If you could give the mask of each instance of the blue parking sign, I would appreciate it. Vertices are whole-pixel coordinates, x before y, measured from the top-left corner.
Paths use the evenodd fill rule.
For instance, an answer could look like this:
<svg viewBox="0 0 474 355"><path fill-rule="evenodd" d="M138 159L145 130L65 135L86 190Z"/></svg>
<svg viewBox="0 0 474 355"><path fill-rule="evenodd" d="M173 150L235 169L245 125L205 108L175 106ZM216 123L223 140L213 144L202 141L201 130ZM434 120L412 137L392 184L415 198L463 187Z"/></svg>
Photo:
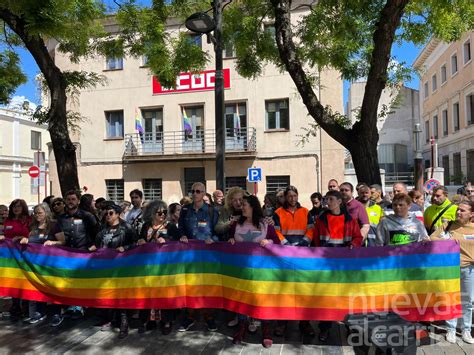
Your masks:
<svg viewBox="0 0 474 355"><path fill-rule="evenodd" d="M260 182L262 179L262 169L260 168L250 168L248 169L248 173L247 180L250 182Z"/></svg>

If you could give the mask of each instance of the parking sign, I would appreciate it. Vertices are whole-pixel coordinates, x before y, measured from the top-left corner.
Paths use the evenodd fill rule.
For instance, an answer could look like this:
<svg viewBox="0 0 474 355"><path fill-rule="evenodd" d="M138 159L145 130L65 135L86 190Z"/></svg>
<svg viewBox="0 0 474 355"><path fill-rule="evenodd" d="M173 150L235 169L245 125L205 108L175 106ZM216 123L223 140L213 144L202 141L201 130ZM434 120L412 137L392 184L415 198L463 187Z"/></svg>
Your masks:
<svg viewBox="0 0 474 355"><path fill-rule="evenodd" d="M261 168L250 168L248 169L248 173L247 180L250 182L260 182L262 179L262 172Z"/></svg>

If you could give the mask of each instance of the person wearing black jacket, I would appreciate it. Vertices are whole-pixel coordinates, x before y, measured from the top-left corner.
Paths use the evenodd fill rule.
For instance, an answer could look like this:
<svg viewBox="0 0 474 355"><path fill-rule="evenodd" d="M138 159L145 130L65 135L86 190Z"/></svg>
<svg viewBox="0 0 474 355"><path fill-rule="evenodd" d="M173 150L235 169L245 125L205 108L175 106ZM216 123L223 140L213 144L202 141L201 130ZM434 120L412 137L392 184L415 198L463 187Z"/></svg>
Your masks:
<svg viewBox="0 0 474 355"><path fill-rule="evenodd" d="M178 241L180 236L177 226L166 218L168 209L166 203L160 200L149 202L145 209L143 215L144 223L137 244L139 245L143 245L147 243L154 243L163 244L171 240ZM171 333L174 311L168 309L166 310L161 310L161 320L160 325L163 336ZM139 311L140 324L138 329L138 333L145 333L147 323L150 318L150 309L145 309ZM153 325L157 323L149 323Z"/></svg>
<svg viewBox="0 0 474 355"><path fill-rule="evenodd" d="M121 207L115 204L111 204L106 207L105 214L106 223L96 236L94 244L88 250L92 252L100 248L107 248L114 249L121 253L132 248L136 245L137 237L135 232L130 225L120 219ZM120 326L119 339L124 339L128 334L128 310L124 309L117 310L120 315ZM104 323L108 323L106 320Z"/></svg>

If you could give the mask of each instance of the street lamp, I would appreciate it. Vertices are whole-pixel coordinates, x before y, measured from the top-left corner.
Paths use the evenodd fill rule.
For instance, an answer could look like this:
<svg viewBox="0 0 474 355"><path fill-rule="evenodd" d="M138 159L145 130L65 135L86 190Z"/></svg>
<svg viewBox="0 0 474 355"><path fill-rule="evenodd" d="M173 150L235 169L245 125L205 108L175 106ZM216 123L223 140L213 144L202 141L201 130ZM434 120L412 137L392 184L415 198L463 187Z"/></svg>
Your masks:
<svg viewBox="0 0 474 355"><path fill-rule="evenodd" d="M194 33L206 34L210 37L214 45L215 57L215 121L216 143L216 188L225 192L224 174L225 154L225 132L224 109L224 83L223 70L222 31L222 4L221 0L215 0L212 2L213 12L213 18L202 12L193 14L186 19L185 24L186 28ZM213 31L213 35L210 33Z"/></svg>
<svg viewBox="0 0 474 355"><path fill-rule="evenodd" d="M414 139L415 143L414 150L415 155L414 160L415 189L421 192L423 191L423 160L421 146L421 132L422 132L420 123L416 123L414 130Z"/></svg>

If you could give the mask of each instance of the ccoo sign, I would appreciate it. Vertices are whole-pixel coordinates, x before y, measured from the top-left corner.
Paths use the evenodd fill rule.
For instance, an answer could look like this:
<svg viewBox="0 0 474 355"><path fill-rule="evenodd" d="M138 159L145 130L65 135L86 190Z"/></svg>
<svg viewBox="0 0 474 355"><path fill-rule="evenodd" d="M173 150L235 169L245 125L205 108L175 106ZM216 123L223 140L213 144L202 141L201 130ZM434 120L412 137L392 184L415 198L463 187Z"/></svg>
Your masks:
<svg viewBox="0 0 474 355"><path fill-rule="evenodd" d="M153 76L152 89L154 94L166 94L184 92L201 91L214 90L215 86L215 70L208 70L210 71L205 71L198 74L186 73L181 73L178 77L176 81L176 88L169 88L163 87ZM223 69L224 83L224 88L226 89L230 88L230 70L227 68Z"/></svg>

